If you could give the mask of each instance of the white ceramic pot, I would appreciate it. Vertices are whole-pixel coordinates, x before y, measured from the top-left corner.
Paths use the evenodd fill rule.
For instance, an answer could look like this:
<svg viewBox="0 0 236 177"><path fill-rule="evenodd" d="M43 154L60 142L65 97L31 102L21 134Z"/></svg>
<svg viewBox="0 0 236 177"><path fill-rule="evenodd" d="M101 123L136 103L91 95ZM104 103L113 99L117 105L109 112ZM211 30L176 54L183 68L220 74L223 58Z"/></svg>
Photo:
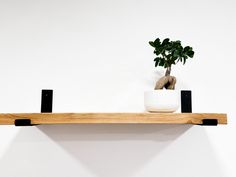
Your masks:
<svg viewBox="0 0 236 177"><path fill-rule="evenodd" d="M179 108L180 100L180 91L178 90L154 90L152 91L146 91L144 94L144 104L147 111L152 112L157 112L170 113L174 112Z"/></svg>

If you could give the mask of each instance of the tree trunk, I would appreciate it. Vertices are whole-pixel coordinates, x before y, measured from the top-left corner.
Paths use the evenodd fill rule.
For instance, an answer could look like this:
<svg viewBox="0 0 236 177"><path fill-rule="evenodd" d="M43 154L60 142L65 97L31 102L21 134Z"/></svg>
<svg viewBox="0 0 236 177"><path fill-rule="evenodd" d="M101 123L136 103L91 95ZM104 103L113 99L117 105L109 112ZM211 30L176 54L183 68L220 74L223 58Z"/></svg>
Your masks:
<svg viewBox="0 0 236 177"><path fill-rule="evenodd" d="M171 67L167 67L166 71L165 76L170 76L171 71Z"/></svg>
<svg viewBox="0 0 236 177"><path fill-rule="evenodd" d="M176 79L174 76L164 76L160 78L157 82L155 88L155 90L166 88L167 89L175 89Z"/></svg>

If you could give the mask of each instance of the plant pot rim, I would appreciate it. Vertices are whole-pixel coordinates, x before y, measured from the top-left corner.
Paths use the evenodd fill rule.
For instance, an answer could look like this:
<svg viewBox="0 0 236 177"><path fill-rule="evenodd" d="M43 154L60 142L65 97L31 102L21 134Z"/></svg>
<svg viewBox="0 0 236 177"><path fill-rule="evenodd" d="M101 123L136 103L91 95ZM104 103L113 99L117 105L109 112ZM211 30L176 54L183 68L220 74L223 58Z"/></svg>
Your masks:
<svg viewBox="0 0 236 177"><path fill-rule="evenodd" d="M181 90L175 89L176 90L168 89L161 89L157 90L151 90L145 91L145 93L152 92L178 92Z"/></svg>

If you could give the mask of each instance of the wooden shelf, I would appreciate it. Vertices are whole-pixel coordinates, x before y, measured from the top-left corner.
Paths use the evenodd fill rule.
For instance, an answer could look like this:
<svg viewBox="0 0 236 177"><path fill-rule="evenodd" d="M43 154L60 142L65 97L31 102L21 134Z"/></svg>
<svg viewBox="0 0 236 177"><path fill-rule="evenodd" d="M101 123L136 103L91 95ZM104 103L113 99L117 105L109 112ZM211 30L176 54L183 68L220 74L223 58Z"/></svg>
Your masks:
<svg viewBox="0 0 236 177"><path fill-rule="evenodd" d="M204 124L204 120L216 120L218 124L227 124L227 115L218 113L5 113L0 115L0 125L14 125L16 120L30 120L30 124L76 124L89 123L87 124L100 123L104 124L111 123L130 123L153 124Z"/></svg>

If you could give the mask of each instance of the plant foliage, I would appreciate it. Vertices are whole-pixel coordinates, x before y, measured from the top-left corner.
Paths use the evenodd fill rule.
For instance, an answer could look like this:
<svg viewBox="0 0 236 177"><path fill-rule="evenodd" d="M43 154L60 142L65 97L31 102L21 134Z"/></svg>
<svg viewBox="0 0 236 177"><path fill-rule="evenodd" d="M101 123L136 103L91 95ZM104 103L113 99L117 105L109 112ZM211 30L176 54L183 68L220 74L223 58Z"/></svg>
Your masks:
<svg viewBox="0 0 236 177"><path fill-rule="evenodd" d="M166 68L171 67L171 65L174 65L178 63L178 62L182 62L184 65L186 62L186 61L189 57L192 58L193 58L194 54L192 47L188 46L184 47L181 45L181 41L177 40L178 41L170 41L170 39L168 38L164 39L161 43L161 41L158 37L155 41L149 41L149 44L156 49L154 49L154 54L158 55L157 56L154 60L155 64L155 67L160 66Z"/></svg>

